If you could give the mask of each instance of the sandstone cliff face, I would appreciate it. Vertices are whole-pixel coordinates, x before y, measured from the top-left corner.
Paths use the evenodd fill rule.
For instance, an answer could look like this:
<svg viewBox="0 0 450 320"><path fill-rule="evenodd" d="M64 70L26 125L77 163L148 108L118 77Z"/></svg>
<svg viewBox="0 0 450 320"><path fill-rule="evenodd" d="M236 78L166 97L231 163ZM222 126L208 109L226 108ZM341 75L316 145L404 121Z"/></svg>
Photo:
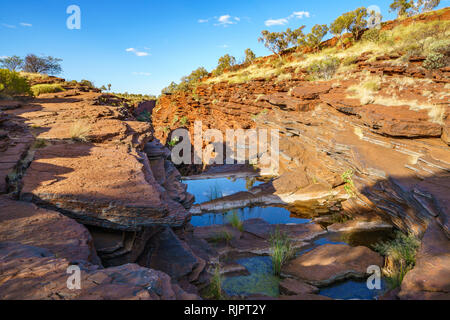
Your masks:
<svg viewBox="0 0 450 320"><path fill-rule="evenodd" d="M178 127L171 119L187 117L187 125L192 135L194 121L202 120L203 130L211 128L220 130L257 128L278 129L280 133L280 172L269 185L256 187L244 197L247 205L263 202L277 204L289 204L301 210L335 210L337 206L345 212L355 216L372 213L389 220L400 229L424 237L418 265L407 279L400 297L418 297L426 291L435 291L437 295L448 296L448 288L436 285L433 289L420 286L421 277L426 277L425 256L432 252L433 257L448 265L449 237L450 152L447 133L450 122L449 86L450 75L448 67L431 72L421 67L424 57L412 57L406 66L398 66L394 61L399 55L373 57L368 53L357 58L355 67L344 76L328 81L305 81L306 70L292 71L290 80L280 81L276 77L253 80L237 84L225 82L198 85L193 93L180 92L162 97L153 115L155 134L162 142L167 139L171 129ZM220 202L216 201L195 207L192 212L213 211L226 205L226 210L242 203L243 195L233 195ZM375 94L367 98L352 94L351 86L357 86L371 77L380 78L380 86ZM350 171L354 173L352 178L355 195L346 193L343 173ZM441 240L445 248L440 254L434 254L435 242L435 237ZM442 264L432 273L450 275Z"/></svg>

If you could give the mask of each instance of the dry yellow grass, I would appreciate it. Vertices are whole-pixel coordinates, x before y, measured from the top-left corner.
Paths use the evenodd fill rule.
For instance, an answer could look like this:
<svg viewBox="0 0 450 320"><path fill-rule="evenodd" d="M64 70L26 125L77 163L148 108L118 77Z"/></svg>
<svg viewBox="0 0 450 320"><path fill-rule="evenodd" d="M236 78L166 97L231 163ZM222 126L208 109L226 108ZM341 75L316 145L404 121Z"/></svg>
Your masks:
<svg viewBox="0 0 450 320"><path fill-rule="evenodd" d="M339 49L335 47L331 48L327 48L315 53L304 54L296 52L291 55L292 61L287 62L285 61L280 62L277 58L267 60L266 63L254 63L240 70L225 73L207 80L206 83L230 82L235 83L242 83L258 78L268 78L285 74L287 68L291 68L295 69L297 74L301 69L306 69L315 61L323 59L327 57L340 59L343 62L334 78L344 78L355 68L354 64L347 62L365 53L370 52L369 61L373 60L378 56L406 50L412 45L418 45L422 53L426 54L430 46L435 42L441 39L447 39L450 35L450 21L435 21L433 22L417 22L406 26L397 26L393 30L383 31L383 40L377 43L368 41L359 41L349 48L344 50ZM406 65L409 57L405 55L394 61L390 61L391 64ZM408 80L399 79L400 82L405 81L402 85L414 85Z"/></svg>
<svg viewBox="0 0 450 320"><path fill-rule="evenodd" d="M70 129L70 138L76 141L82 141L87 142L88 140L88 136L91 129L91 126L85 122L79 120L72 124L72 125Z"/></svg>

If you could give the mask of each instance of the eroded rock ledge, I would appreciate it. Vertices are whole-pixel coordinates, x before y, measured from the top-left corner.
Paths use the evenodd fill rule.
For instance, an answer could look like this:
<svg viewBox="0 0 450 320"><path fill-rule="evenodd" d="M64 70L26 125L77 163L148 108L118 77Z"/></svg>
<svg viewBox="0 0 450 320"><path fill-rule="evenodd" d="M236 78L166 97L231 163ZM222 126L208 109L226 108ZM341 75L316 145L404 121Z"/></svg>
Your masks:
<svg viewBox="0 0 450 320"><path fill-rule="evenodd" d="M43 95L28 102L1 104L0 123L0 193L10 193L0 196L0 299L198 299L198 294L185 292L177 283L177 275L158 265L159 270L149 268L155 261L146 261L140 256L148 254L148 243L157 243L163 229L173 235L171 241L183 245L170 228L181 228L190 218L188 210L194 200L180 181L181 175L168 159L168 150L154 139L151 124L135 121L132 108L117 103L112 97L87 88L68 88L62 93ZM77 265L81 270L81 290L67 289L67 267ZM196 258L195 263L184 265L182 276L203 271L206 262ZM85 133L77 135L74 124Z"/></svg>

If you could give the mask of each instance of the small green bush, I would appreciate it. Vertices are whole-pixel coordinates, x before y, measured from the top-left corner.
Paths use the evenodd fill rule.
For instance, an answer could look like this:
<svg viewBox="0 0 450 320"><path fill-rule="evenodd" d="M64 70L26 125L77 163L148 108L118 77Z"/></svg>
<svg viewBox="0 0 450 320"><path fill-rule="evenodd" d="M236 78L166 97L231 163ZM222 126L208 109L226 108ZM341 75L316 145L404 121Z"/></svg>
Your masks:
<svg viewBox="0 0 450 320"><path fill-rule="evenodd" d="M179 122L181 126L185 126L188 121L188 118L185 116L183 116L179 121Z"/></svg>
<svg viewBox="0 0 450 320"><path fill-rule="evenodd" d="M345 182L344 189L349 196L351 197L355 197L356 195L354 190L355 188L355 186L352 177L353 179L353 170L349 169L341 175L342 180Z"/></svg>
<svg viewBox="0 0 450 320"><path fill-rule="evenodd" d="M357 56L351 56L343 58L341 63L342 63L343 66L347 66L355 64L357 60Z"/></svg>
<svg viewBox="0 0 450 320"><path fill-rule="evenodd" d="M450 54L450 39L440 39L442 40L433 41L430 45L429 43L428 50L431 52L435 52L443 54L449 56Z"/></svg>
<svg viewBox="0 0 450 320"><path fill-rule="evenodd" d="M440 68L444 67L449 64L450 58L450 40L446 39L442 39L433 42L428 46L428 50L429 54L428 54L426 59L423 64L424 67L431 70Z"/></svg>
<svg viewBox="0 0 450 320"><path fill-rule="evenodd" d="M90 81L88 80L81 80L81 81L77 83L81 86L87 87L93 89L95 88L94 84Z"/></svg>
<svg viewBox="0 0 450 320"><path fill-rule="evenodd" d="M379 29L375 28L373 28L364 32L364 33L361 38L364 41L378 43L383 42L387 40L387 35Z"/></svg>
<svg viewBox="0 0 450 320"><path fill-rule="evenodd" d="M30 87L26 79L18 74L17 72L11 71L7 69L0 69L0 95L8 96L13 95L31 95Z"/></svg>
<svg viewBox="0 0 450 320"><path fill-rule="evenodd" d="M140 114L139 115L137 118L138 121L143 122L151 122L151 113L149 111L145 111Z"/></svg>
<svg viewBox="0 0 450 320"><path fill-rule="evenodd" d="M32 91L34 96L38 96L41 94L49 93L53 93L65 91L63 87L60 86L62 85L56 84L38 84L31 87L31 91Z"/></svg>
<svg viewBox="0 0 450 320"><path fill-rule="evenodd" d="M307 69L310 76L311 80L315 80L320 79L328 80L332 78L336 72L340 65L340 60L335 57L327 57L322 59L314 61Z"/></svg>
<svg viewBox="0 0 450 320"><path fill-rule="evenodd" d="M415 264L417 251L420 246L420 241L412 234L406 235L397 230L395 239L391 241L378 243L373 246L374 250L385 256L387 261L389 262L383 271L387 277L387 281L391 289L395 288L401 285L403 279L407 272L413 268Z"/></svg>
<svg viewBox="0 0 450 320"><path fill-rule="evenodd" d="M427 57L423 64L424 68L432 70L441 68L446 66L447 62L447 59L445 55L441 53L437 52L431 52Z"/></svg>

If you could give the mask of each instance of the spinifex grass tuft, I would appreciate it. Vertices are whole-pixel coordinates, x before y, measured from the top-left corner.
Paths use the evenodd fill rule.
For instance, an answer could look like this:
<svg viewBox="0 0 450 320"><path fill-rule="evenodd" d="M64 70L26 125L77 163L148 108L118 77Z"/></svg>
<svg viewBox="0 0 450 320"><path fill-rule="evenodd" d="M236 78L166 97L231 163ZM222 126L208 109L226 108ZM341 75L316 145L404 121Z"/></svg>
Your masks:
<svg viewBox="0 0 450 320"><path fill-rule="evenodd" d="M286 262L293 256L294 252L291 239L289 239L288 235L282 232L277 228L274 233L270 235L271 250L271 254L273 269L275 275L280 275L281 269Z"/></svg>
<svg viewBox="0 0 450 320"><path fill-rule="evenodd" d="M220 267L221 266L217 265L214 270L214 272L210 280L210 282L208 290L208 294L207 294L209 298L219 300L223 298L222 287L223 278L221 274Z"/></svg>
<svg viewBox="0 0 450 320"><path fill-rule="evenodd" d="M229 223L235 228L242 232L243 230L243 223L239 217L236 211L234 210L233 209L232 215L229 217L228 218Z"/></svg>

